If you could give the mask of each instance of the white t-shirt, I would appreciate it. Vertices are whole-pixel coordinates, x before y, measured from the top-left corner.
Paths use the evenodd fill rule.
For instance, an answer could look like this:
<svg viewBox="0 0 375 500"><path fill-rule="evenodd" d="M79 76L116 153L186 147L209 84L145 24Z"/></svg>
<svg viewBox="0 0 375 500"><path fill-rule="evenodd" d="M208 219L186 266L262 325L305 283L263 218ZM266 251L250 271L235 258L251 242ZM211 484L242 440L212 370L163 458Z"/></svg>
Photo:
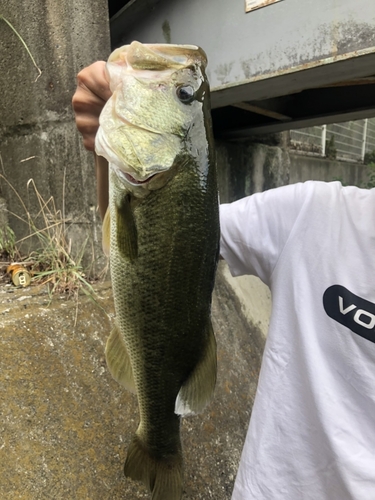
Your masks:
<svg viewBox="0 0 375 500"><path fill-rule="evenodd" d="M259 276L271 288L273 308L254 407L234 489L232 500L375 500L375 190L365 190L354 187L342 187L339 182L326 183L310 181L264 192L221 207L222 255L228 263L233 275L252 274Z"/></svg>

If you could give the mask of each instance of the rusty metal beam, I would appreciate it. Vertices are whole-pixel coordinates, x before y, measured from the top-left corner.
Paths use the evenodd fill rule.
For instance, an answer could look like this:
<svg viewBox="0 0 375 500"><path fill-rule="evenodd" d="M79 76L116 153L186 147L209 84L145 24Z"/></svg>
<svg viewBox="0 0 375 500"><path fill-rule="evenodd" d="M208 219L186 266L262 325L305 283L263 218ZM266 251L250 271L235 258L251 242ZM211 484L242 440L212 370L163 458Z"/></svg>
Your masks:
<svg viewBox="0 0 375 500"><path fill-rule="evenodd" d="M234 107L240 108L250 112L269 117L281 121L290 121L292 118L283 114L277 112L272 110L267 109L245 102L241 102L231 105Z"/></svg>
<svg viewBox="0 0 375 500"><path fill-rule="evenodd" d="M375 76L371 76L373 77L362 78L358 79L348 80L331 84L322 86L318 88L340 87L350 86L365 85L370 85L375 84Z"/></svg>
<svg viewBox="0 0 375 500"><path fill-rule="evenodd" d="M212 110L214 130L217 137L234 138L252 135L278 132L284 130L307 127L319 124L324 124L373 117L375 113L375 83L371 85L359 85L311 89L292 95L269 99L259 102L259 108L279 112L287 111L292 120L285 121L263 114L249 113L241 107L229 106Z"/></svg>
<svg viewBox="0 0 375 500"><path fill-rule="evenodd" d="M226 140L239 139L244 139L248 137L260 135L278 133L286 130L310 127L317 125L343 122L359 120L365 117L371 118L375 117L375 107L372 109L364 109L334 114L322 115L294 120L287 126L285 122L281 122L258 125L252 125L248 127L243 127L236 129L220 130L215 133L215 137Z"/></svg>

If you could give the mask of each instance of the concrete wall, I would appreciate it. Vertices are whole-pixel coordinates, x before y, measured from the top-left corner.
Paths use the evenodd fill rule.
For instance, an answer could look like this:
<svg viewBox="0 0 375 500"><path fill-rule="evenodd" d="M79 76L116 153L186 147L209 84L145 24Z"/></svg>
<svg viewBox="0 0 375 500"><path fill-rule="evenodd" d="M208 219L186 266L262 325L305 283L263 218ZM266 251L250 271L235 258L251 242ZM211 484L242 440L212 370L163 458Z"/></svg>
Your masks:
<svg viewBox="0 0 375 500"><path fill-rule="evenodd" d="M217 141L217 157L219 188L221 202L229 202L257 192L284 185L311 180L318 180L327 182L337 180L346 185L365 186L368 174L366 165L356 162L339 161L298 153L288 149L285 135L276 136L272 135L262 138L263 143L257 142L253 139L241 142L231 142Z"/></svg>
<svg viewBox="0 0 375 500"><path fill-rule="evenodd" d="M249 142L225 142L217 141L217 157L218 177L220 196L221 202L229 202L257 192L287 184L289 183L289 177L290 161L288 151L280 146Z"/></svg>
<svg viewBox="0 0 375 500"><path fill-rule="evenodd" d="M315 180L328 181L338 180L345 185L350 185L363 186L367 178L367 171L366 166L361 163L355 162L348 162L332 160L328 160L324 158L315 157L303 155L297 153L289 152L290 164L290 174L289 183L303 182L307 180Z"/></svg>
<svg viewBox="0 0 375 500"><path fill-rule="evenodd" d="M74 124L71 100L76 84L76 75L81 69L95 60L107 58L110 50L107 8L107 1L73 0L30 0L23 2L9 0L1 4L1 14L10 22L23 38L43 74L37 79L38 73L21 42L4 21L0 20L0 39L2 48L0 62L0 151L2 159L1 172L12 185L19 196L1 178L0 193L6 200L10 214L10 223L19 238L28 234L28 226L20 219L25 219L25 209L35 217L40 208L33 189L27 185L29 179L33 178L44 200L53 195L57 207L71 223L69 235L78 250L88 237L87 257L86 262L95 260L100 253L98 243L99 216L95 212L96 202L95 179L92 155L84 150ZM39 218L36 223L42 227L43 221Z"/></svg>

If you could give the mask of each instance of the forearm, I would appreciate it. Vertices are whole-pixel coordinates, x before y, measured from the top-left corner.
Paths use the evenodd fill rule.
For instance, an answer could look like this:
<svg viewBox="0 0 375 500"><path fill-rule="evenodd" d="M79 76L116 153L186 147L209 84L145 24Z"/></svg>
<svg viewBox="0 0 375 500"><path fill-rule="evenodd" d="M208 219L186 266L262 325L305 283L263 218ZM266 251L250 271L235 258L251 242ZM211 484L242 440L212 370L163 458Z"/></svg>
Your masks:
<svg viewBox="0 0 375 500"><path fill-rule="evenodd" d="M82 135L85 148L90 151L95 151L95 138L99 125L99 116L106 102L111 95L109 84L104 61L98 61L84 69L77 75L77 88L72 100L77 128ZM108 204L108 163L103 157L99 157L94 153L97 184L97 196L100 214L103 220Z"/></svg>
<svg viewBox="0 0 375 500"><path fill-rule="evenodd" d="M108 163L105 158L94 153L95 161L95 165L97 185L97 197L99 208L99 212L103 221L108 205Z"/></svg>

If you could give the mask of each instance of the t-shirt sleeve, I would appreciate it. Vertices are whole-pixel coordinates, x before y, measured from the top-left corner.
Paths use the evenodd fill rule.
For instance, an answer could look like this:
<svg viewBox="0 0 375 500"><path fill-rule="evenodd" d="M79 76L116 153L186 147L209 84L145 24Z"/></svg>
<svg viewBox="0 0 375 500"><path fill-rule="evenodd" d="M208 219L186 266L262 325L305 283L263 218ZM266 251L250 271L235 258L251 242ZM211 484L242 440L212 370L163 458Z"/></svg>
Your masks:
<svg viewBox="0 0 375 500"><path fill-rule="evenodd" d="M257 275L264 283L269 284L272 273L295 224L299 214L301 206L308 190L312 188L311 183L299 183L278 188L255 194L232 203L220 205L221 241L221 255L227 262L233 276L248 274Z"/></svg>

